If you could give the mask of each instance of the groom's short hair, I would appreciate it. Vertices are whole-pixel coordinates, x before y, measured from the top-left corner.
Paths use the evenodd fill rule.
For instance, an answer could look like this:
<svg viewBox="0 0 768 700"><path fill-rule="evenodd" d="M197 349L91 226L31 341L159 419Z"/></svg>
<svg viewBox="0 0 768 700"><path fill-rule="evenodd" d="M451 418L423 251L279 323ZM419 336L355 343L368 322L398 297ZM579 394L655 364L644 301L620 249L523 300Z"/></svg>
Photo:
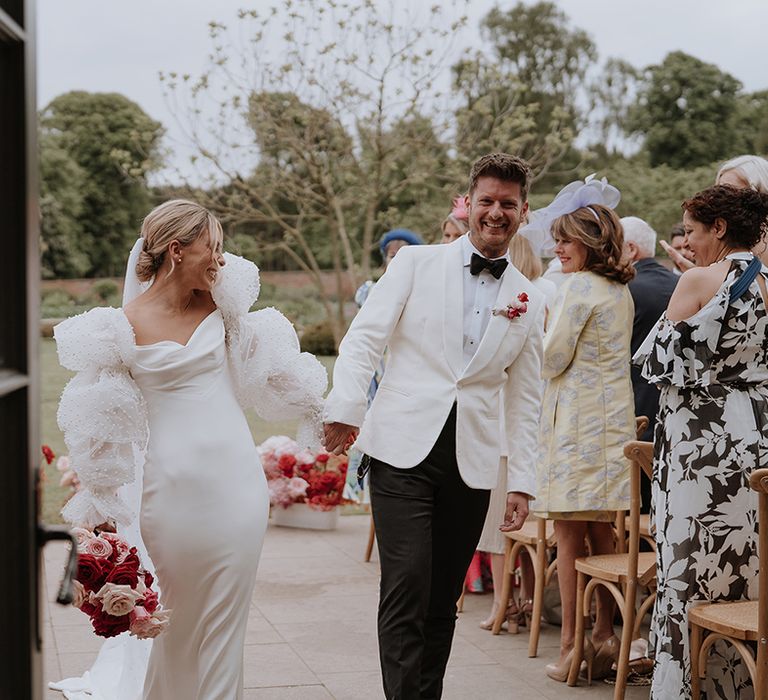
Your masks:
<svg viewBox="0 0 768 700"><path fill-rule="evenodd" d="M486 176L496 178L503 181L519 183L523 201L527 200L530 179L532 175L529 164L521 158L505 153L492 153L481 157L473 164L470 171L468 192L471 196L476 187L478 179Z"/></svg>

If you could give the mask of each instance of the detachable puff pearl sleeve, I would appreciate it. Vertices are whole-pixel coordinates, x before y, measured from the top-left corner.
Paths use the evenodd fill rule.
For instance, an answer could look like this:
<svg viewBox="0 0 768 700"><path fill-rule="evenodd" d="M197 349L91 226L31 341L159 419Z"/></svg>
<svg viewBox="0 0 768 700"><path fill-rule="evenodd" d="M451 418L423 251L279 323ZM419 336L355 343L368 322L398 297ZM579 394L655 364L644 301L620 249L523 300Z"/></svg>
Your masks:
<svg viewBox="0 0 768 700"><path fill-rule="evenodd" d="M58 324L54 330L59 360L62 366L77 373L64 388L57 415L58 424L64 435L72 467L78 475L82 488L67 503L62 512L64 519L72 524L90 528L112 519L121 524L130 523L136 516L118 495L118 488L133 481L143 464L148 437L148 422L146 406L138 387L131 377L127 365L136 349L132 328L121 310L112 308L96 308Z"/></svg>

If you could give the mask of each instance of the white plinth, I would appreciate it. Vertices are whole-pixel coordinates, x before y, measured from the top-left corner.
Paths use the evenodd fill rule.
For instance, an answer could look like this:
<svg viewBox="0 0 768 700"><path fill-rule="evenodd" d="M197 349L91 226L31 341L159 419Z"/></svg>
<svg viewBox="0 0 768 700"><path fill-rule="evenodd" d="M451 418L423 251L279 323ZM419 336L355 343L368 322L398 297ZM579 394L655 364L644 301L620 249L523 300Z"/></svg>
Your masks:
<svg viewBox="0 0 768 700"><path fill-rule="evenodd" d="M335 506L332 510L324 511L313 509L304 503L295 503L286 508L279 506L273 506L271 510L272 522L277 526L319 530L335 530L338 524L339 508Z"/></svg>

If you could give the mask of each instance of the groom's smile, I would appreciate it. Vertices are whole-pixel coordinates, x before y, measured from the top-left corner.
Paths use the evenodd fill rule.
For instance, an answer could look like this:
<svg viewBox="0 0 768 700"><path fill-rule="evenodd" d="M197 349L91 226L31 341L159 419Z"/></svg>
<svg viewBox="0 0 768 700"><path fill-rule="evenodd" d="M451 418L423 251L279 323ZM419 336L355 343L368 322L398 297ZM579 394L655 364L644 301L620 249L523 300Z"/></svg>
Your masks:
<svg viewBox="0 0 768 700"><path fill-rule="evenodd" d="M466 198L469 211L469 220L472 242L483 255L489 258L499 257L506 254L510 240L518 230L522 217L527 211L527 202L523 200L520 184L502 180L487 175L478 179L475 190Z"/></svg>

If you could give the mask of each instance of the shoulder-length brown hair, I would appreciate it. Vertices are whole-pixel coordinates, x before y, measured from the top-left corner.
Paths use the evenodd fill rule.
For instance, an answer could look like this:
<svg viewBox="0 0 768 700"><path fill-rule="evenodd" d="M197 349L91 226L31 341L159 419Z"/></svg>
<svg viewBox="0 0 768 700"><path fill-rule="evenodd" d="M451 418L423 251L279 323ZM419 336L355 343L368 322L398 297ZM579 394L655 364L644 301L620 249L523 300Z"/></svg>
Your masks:
<svg viewBox="0 0 768 700"><path fill-rule="evenodd" d="M584 269L624 284L630 281L636 273L630 261L622 259L622 254L624 237L621 222L612 209L598 204L594 204L556 218L552 227L552 235L557 239L578 241L585 246L587 253Z"/></svg>

